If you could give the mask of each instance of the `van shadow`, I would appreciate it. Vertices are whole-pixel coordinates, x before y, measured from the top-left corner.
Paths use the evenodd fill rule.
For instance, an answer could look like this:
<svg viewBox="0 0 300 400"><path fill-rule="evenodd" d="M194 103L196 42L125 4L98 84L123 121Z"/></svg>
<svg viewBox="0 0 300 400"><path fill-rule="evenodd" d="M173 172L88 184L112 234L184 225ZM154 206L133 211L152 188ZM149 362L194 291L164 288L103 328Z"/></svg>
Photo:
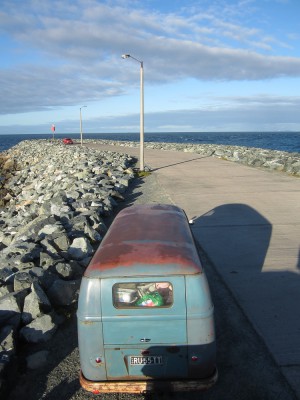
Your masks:
<svg viewBox="0 0 300 400"><path fill-rule="evenodd" d="M220 268L224 272L231 274L236 274L247 271L253 273L260 273L262 269L269 246L272 233L272 225L267 219L250 206L243 204L226 204L215 208L198 217L192 217L193 221L192 230L201 246L214 264Z"/></svg>
<svg viewBox="0 0 300 400"><path fill-rule="evenodd" d="M282 378L281 371L299 365L300 355L300 319L295 316L299 313L300 293L299 271L300 267L300 251L296 266L281 265L277 272L272 263L279 265L274 256L274 248L268 255L274 228L268 219L246 204L226 204L214 208L202 215L193 218L192 230L196 240L208 261L209 269L207 273L214 299L217 337L219 380L221 385L227 381L235 382L231 387L232 391L239 389L244 390L246 398L259 398L259 393L252 393L251 382L256 382L256 388L264 391L266 398L271 398L278 380ZM234 303L231 302L230 309L218 291L220 287L214 288L215 282L211 280L219 277L224 284L224 288L229 292ZM241 313L239 319L248 327L245 331L232 313ZM254 359L252 354L259 354L259 349L268 357ZM295 388L297 384L293 377L287 375L289 383ZM264 375L270 378L268 385L263 380ZM249 340L248 348L243 344ZM294 272L287 269L295 267ZM266 361L267 368L262 367Z"/></svg>
<svg viewBox="0 0 300 400"><path fill-rule="evenodd" d="M193 232L198 242L231 290L244 307L252 314L252 309L256 318L263 321L258 325L267 330L267 323L272 324L274 320L266 318L266 311L276 319L280 317L287 322L287 317L294 319L291 313L291 305L300 303L299 277L298 272L300 267L299 258L295 270L291 272L292 267L287 260L287 265L279 265L274 250L281 252L276 249L269 250L273 229L272 225L265 217L249 206L244 204L228 204L217 207L194 219ZM292 322L297 324L300 331L300 322ZM268 251L271 252L266 260ZM288 296L284 295L289 292Z"/></svg>

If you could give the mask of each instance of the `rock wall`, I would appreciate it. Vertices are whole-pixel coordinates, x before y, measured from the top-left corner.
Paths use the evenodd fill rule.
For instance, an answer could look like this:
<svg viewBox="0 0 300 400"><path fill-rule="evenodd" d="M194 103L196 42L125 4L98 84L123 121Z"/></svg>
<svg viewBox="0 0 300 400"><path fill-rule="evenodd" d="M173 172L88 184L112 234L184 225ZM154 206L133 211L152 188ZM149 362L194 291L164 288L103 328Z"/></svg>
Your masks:
<svg viewBox="0 0 300 400"><path fill-rule="evenodd" d="M32 140L22 142L1 155L0 249L0 389L12 359L15 359L19 342L42 343L50 339L63 319L58 310L71 305L76 301L82 274L96 248L107 230L102 218L111 214L118 201L122 201L125 192L134 176L131 166L135 161L132 157L114 152L101 152L76 145L67 146L56 140Z"/></svg>
<svg viewBox="0 0 300 400"><path fill-rule="evenodd" d="M232 146L208 144L191 144L167 143L145 142L145 148L176 151L192 152L206 156L218 157L226 160L240 163L257 168L263 168L286 173L296 177L300 177L300 153L292 153L280 151L240 146ZM90 142L94 142L113 145L135 147L139 146L138 142L109 141L107 140L92 140L91 138Z"/></svg>

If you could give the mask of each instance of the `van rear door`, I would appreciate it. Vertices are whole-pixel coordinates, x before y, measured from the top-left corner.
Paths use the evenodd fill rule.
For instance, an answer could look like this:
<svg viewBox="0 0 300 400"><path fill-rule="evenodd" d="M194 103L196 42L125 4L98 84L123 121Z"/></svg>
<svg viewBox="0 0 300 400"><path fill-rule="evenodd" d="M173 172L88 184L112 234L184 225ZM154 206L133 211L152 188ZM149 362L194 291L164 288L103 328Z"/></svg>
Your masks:
<svg viewBox="0 0 300 400"><path fill-rule="evenodd" d="M147 277L135 278L103 279L101 283L101 294L103 333L107 379L112 380L116 379L175 378L186 378L188 373L187 362L187 335L185 291L185 278L181 276L173 276L169 279L165 277Z"/></svg>

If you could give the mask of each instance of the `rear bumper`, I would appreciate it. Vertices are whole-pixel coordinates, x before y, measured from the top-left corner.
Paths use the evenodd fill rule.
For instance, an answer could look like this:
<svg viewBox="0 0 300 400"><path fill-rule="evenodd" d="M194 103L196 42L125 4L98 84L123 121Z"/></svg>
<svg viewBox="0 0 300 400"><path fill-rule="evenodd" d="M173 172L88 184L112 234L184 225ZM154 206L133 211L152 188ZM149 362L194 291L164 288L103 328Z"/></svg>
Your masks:
<svg viewBox="0 0 300 400"><path fill-rule="evenodd" d="M218 371L216 369L213 375L209 378L198 380L165 380L129 381L91 381L86 379L80 371L80 385L86 390L95 394L106 393L136 393L159 392L186 392L207 390L215 384L218 378Z"/></svg>

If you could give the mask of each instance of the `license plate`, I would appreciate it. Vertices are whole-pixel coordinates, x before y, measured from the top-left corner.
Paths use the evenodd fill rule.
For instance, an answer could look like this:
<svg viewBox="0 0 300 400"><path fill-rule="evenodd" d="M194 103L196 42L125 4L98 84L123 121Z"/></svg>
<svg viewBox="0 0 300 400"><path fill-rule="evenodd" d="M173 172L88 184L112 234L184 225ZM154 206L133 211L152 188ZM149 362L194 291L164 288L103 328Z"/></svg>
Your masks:
<svg viewBox="0 0 300 400"><path fill-rule="evenodd" d="M130 365L162 365L163 363L163 357L158 355L156 356L130 356Z"/></svg>

